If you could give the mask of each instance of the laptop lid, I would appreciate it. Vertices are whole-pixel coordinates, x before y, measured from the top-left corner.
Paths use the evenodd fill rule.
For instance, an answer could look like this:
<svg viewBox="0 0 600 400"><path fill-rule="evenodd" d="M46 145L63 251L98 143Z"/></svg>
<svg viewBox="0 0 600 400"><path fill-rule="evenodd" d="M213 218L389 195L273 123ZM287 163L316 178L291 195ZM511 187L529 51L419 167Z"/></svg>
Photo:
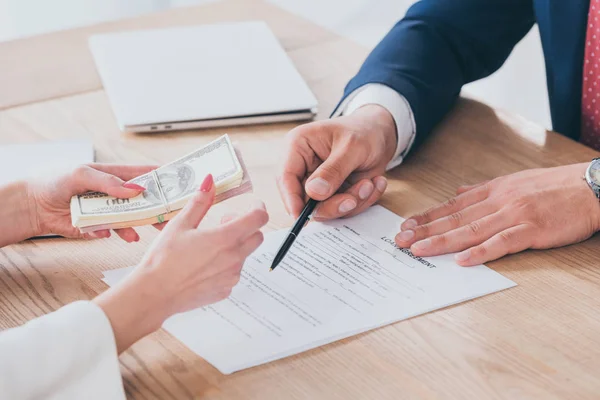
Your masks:
<svg viewBox="0 0 600 400"><path fill-rule="evenodd" d="M120 127L124 130L128 126L216 119L229 119L242 116L274 114L317 109L317 100L265 22L244 22L223 24L106 34L93 36L90 40L90 47L107 94Z"/></svg>

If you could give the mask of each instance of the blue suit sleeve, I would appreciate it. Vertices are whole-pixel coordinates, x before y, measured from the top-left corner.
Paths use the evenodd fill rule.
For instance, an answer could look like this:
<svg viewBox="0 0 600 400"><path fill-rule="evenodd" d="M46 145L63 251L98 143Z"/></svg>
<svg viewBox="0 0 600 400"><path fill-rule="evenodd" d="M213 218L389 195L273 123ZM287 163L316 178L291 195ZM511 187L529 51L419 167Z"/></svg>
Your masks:
<svg viewBox="0 0 600 400"><path fill-rule="evenodd" d="M345 89L344 98L355 90L368 83L379 83L389 86L404 96L410 104L416 121L417 133L416 143L420 143L453 106L464 84L490 75L502 65L514 47L532 27L535 21L532 0L422 0L412 6L402 20L398 22L367 58L357 75L350 81Z"/></svg>

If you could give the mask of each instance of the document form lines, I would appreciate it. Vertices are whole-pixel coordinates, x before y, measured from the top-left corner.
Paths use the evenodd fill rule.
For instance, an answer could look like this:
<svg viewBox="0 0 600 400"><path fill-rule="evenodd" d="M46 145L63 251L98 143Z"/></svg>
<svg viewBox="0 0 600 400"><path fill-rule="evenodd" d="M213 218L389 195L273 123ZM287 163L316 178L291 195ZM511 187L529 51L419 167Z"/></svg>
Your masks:
<svg viewBox="0 0 600 400"><path fill-rule="evenodd" d="M393 279L398 283L403 285L403 286L412 290L415 288L422 292L425 291L420 286L412 284L408 281L397 274L393 272L389 269L381 267L381 264L376 260L371 259L373 258L366 256L376 264L381 270L382 274L389 278ZM389 256L393 257L395 260L412 269L413 268L397 258L396 256L383 249L382 249L371 242L361 237L358 238L371 245L382 252L386 253ZM347 235L340 231L338 231L339 234L359 246L361 245ZM348 248L360 254L362 254L352 247L348 246Z"/></svg>
<svg viewBox="0 0 600 400"><path fill-rule="evenodd" d="M246 337L250 338L253 336L252 335L218 310L218 302L217 304L213 304L203 307L203 308L205 312L210 311L217 315L218 316L224 321L236 328L239 332L243 333Z"/></svg>
<svg viewBox="0 0 600 400"><path fill-rule="evenodd" d="M378 271L373 271L388 278L403 286L407 289L413 291L417 290L422 291L420 287L412 284L405 279L386 268L382 267L381 263L368 255L353 247L346 243L343 242L339 245L347 247L346 251L350 250L358 255L353 256L364 263L363 268L367 267L372 270L372 267L376 266ZM362 249L367 250L365 247L342 232L341 230L337 229L331 230L331 229L320 233L319 237L332 241L329 235L336 237L332 232L333 231L346 239ZM361 237L358 238L373 246L373 244L372 243ZM378 250L385 253L389 256L390 254L376 246L374 246ZM370 264L364 261L363 257L373 262ZM374 274L372 273L368 275L374 278Z"/></svg>
<svg viewBox="0 0 600 400"><path fill-rule="evenodd" d="M323 244L314 238L312 237L308 237L304 238L305 241L311 243L311 245L322 250L324 253L328 253L326 248L327 248L325 244ZM365 275L363 272L356 269L349 265L348 266L348 267L358 274L366 278L368 278L375 279L373 278ZM334 255L337 256L339 260L343 260L344 254L339 252L337 252L339 253ZM331 248L331 252L335 252L335 249Z"/></svg>
<svg viewBox="0 0 600 400"><path fill-rule="evenodd" d="M376 245L372 242L363 238L364 237L358 236L359 239L367 243L392 257L409 268L414 268L401 260L392 252L390 252ZM349 236L341 231L339 231L340 235L344 236L347 239L362 247L362 245L361 244L357 242Z"/></svg>
<svg viewBox="0 0 600 400"><path fill-rule="evenodd" d="M281 328L273 323L267 318L263 315L259 314L250 307L248 305L243 299L237 299L233 293L226 301L230 302L234 305L241 311L245 313L252 318L258 323L277 336L280 337L282 336Z"/></svg>
<svg viewBox="0 0 600 400"><path fill-rule="evenodd" d="M370 280L379 285L387 290L402 294L404 294L394 288L388 284L380 280L375 276L371 274L367 274L360 270L355 268L351 265L345 263L344 265L365 279ZM311 243L311 245L320 249L326 245L321 243L314 238L310 237L305 237L304 240ZM361 280L356 280L358 284L359 284L366 288L371 288ZM338 261L343 261L346 255L340 252ZM414 291L414 289L405 285L406 288ZM401 284L403 282L397 282Z"/></svg>
<svg viewBox="0 0 600 400"><path fill-rule="evenodd" d="M369 304L373 304L363 297L351 290L347 287L343 285L343 282L338 282L322 271L319 271L320 276L326 278L331 281L332 285L350 293L364 302ZM335 293L311 280L310 280L313 284L324 292L340 301L347 305L355 311L359 312L359 310L342 299L338 297ZM288 256L290 260L306 268L307 267L301 264L307 261L299 257L293 252L289 252ZM301 273L290 265L286 270L289 274L291 270ZM338 273L337 276L340 277L344 277L344 275ZM329 260L328 263L334 265ZM307 256L311 256L310 252ZM332 269L328 267L329 270L333 270ZM305 278L308 280L310 278ZM349 278L344 278L347 280Z"/></svg>
<svg viewBox="0 0 600 400"><path fill-rule="evenodd" d="M360 284L364 286L362 287L368 288L368 285L352 276L351 275L347 276L336 271L330 268L329 269L334 271L335 274L342 277L347 281L353 284ZM312 248L308 247L311 251L315 251L312 249L317 248L324 252L323 253L330 255L330 254L322 250L322 246L315 239L311 244ZM322 271L319 271L320 274L328 278L334 282L333 278L330 277ZM342 261L343 256L331 257L336 261ZM323 256L321 257L327 261L329 265L335 265L335 262L328 260ZM307 237L303 239L307 242ZM312 257L318 261L321 261L315 258L317 257ZM313 254L309 253L308 255L310 256ZM346 263L344 266L348 266ZM353 270L355 269L349 268Z"/></svg>
<svg viewBox="0 0 600 400"><path fill-rule="evenodd" d="M273 282L273 279L269 278L266 274L262 274L253 265L249 265L246 269L251 270L257 275L255 276L260 276L262 282L267 282L271 288L275 288L280 293L285 294L287 299L293 298L295 302L289 302L295 305L301 304L305 309L310 311L312 316L316 310L308 304L293 293L292 292ZM253 279L257 279L254 275L248 274ZM323 322L317 319L318 324ZM244 271L242 271L242 276L244 276Z"/></svg>
<svg viewBox="0 0 600 400"><path fill-rule="evenodd" d="M336 283L336 281L322 271L316 268L311 268L307 267L307 260L303 258L298 256L294 251L287 253L290 254L290 259L294 261L303 267L310 272L318 276L323 277L330 280L331 282ZM323 260L321 260L316 257L311 252L305 255L309 257L319 264ZM294 268L289 263L287 268Z"/></svg>
<svg viewBox="0 0 600 400"><path fill-rule="evenodd" d="M315 239L311 236L308 236L303 238L304 241L310 243L312 247L313 246L320 249L322 252L327 254L335 258L336 257L341 258L342 254L338 252L337 252L335 248L328 248Z"/></svg>

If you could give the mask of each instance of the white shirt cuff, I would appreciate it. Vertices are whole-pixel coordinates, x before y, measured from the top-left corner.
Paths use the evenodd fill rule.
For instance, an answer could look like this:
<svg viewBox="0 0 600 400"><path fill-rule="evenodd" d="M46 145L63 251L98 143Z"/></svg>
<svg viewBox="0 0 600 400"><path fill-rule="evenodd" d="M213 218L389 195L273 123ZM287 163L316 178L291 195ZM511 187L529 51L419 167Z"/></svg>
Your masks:
<svg viewBox="0 0 600 400"><path fill-rule="evenodd" d="M82 399L125 399L114 336L110 322L102 310L92 302L78 301L47 315L35 319L20 327L8 330L0 333L0 386L3 396L12 399L33 399L37 398L69 400Z"/></svg>
<svg viewBox="0 0 600 400"><path fill-rule="evenodd" d="M387 166L385 170L389 170L401 164L411 147L414 141L416 133L416 126L412 110L407 100L397 92L389 87L382 84L374 83L365 85L354 91L343 101L334 113L334 116L345 115L350 114L361 107L370 104L376 104L385 108L392 116L396 124L397 142L396 151L393 158Z"/></svg>

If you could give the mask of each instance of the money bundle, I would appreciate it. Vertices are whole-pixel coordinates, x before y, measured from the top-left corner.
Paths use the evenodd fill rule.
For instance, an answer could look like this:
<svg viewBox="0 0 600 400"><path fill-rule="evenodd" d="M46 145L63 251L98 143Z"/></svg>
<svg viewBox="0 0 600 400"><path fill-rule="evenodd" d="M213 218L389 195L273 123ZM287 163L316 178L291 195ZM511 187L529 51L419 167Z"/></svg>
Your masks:
<svg viewBox="0 0 600 400"><path fill-rule="evenodd" d="M177 160L148 173L135 178L131 182L147 189L135 198L121 199L102 193L93 192L72 197L70 207L73 226L79 228L82 233L108 229L115 229L161 223L174 217L184 206L199 188L203 180L209 173L213 175L216 192L215 203L252 190L252 183L243 163L241 155L233 146L227 134L210 143Z"/></svg>

